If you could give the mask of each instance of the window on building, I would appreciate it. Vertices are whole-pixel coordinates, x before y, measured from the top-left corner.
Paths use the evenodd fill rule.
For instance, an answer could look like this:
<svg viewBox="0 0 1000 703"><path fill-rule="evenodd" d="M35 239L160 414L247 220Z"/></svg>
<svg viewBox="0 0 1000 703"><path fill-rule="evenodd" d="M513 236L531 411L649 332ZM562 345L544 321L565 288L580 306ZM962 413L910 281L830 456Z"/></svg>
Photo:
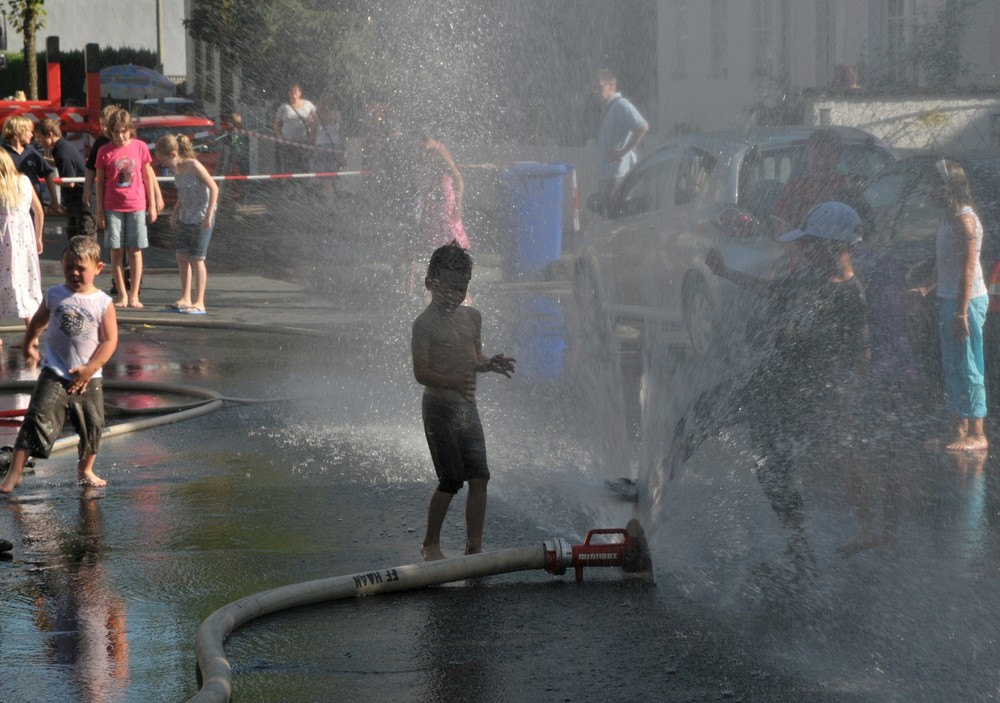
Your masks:
<svg viewBox="0 0 1000 703"><path fill-rule="evenodd" d="M754 53L753 76L770 80L773 74L773 57L772 46L773 36L772 25L773 4L772 0L753 0L753 49Z"/></svg>
<svg viewBox="0 0 1000 703"><path fill-rule="evenodd" d="M203 96L204 76L204 65L203 58L204 44L201 40L196 40L194 46L194 95Z"/></svg>
<svg viewBox="0 0 1000 703"><path fill-rule="evenodd" d="M710 22L711 48L709 77L716 79L725 79L727 75L727 26L728 0L711 0L710 15Z"/></svg>
<svg viewBox="0 0 1000 703"><path fill-rule="evenodd" d="M216 89L217 83L217 77L215 57L215 50L212 46L205 45L205 87L206 99L212 102L216 101L217 97Z"/></svg>
<svg viewBox="0 0 1000 703"><path fill-rule="evenodd" d="M886 29L885 38L886 54L885 59L886 77L890 83L907 83L912 81L914 74L913 67L908 55L909 46L913 30L913 0L886 0Z"/></svg>
<svg viewBox="0 0 1000 703"><path fill-rule="evenodd" d="M677 0L674 10L673 37L673 46L672 77L682 79L687 78L688 29L688 0Z"/></svg>
<svg viewBox="0 0 1000 703"><path fill-rule="evenodd" d="M790 0L781 0L780 9L779 34L779 74L778 78L781 83L786 84L790 82L791 71L790 68L790 11Z"/></svg>

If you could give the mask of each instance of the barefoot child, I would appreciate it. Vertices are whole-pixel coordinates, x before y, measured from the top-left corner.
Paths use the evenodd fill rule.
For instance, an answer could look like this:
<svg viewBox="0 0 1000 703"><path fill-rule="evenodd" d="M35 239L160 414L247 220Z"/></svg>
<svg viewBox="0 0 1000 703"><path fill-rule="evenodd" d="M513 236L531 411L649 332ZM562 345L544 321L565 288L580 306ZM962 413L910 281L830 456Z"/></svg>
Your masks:
<svg viewBox="0 0 1000 703"><path fill-rule="evenodd" d="M466 513L467 537L465 554L481 553L487 498L487 483L490 476L486 460L485 441L475 401L476 373L492 371L510 377L514 370L515 359L499 354L487 359L481 351L481 313L461 304L465 297L472 273L472 260L466 251L455 245L444 245L433 252L424 285L431 293L431 303L413 322L411 342L414 376L424 388L422 411L425 433L439 483L430 501L426 533L421 550L424 560L444 559L440 544L440 532L452 498L467 480L469 485Z"/></svg>
<svg viewBox="0 0 1000 703"><path fill-rule="evenodd" d="M104 426L104 410L102 384L102 368L115 351L118 339L116 312L111 298L93 284L103 267L99 244L92 238L81 235L70 239L61 259L66 283L48 288L41 304L29 323L21 351L30 363L39 361L37 340L47 327L42 368L16 441L10 468L0 487L0 493L11 493L20 483L25 463L30 456L47 458L62 429L67 411L80 438L77 469L80 483L86 486L104 486L107 482L95 474L93 469Z"/></svg>
<svg viewBox="0 0 1000 703"><path fill-rule="evenodd" d="M201 314L205 312L205 295L207 279L206 256L213 229L219 190L215 182L204 166L198 160L192 143L186 135L165 135L156 142L155 151L157 161L174 172L178 200L170 215L170 226L178 231L176 255L181 283L181 296L172 306L182 313ZM192 278L196 295L192 302Z"/></svg>
<svg viewBox="0 0 1000 703"><path fill-rule="evenodd" d="M118 307L143 308L139 298L142 274L142 249L148 247L146 220L148 215L150 224L155 223L158 211L156 180L151 164L152 160L147 144L135 138L135 127L129 112L123 109L112 114L109 120L110 143L101 147L96 160L96 224L99 229L105 229L105 245L111 252L112 273L119 296ZM124 260L127 249L131 274L130 288L125 287Z"/></svg>

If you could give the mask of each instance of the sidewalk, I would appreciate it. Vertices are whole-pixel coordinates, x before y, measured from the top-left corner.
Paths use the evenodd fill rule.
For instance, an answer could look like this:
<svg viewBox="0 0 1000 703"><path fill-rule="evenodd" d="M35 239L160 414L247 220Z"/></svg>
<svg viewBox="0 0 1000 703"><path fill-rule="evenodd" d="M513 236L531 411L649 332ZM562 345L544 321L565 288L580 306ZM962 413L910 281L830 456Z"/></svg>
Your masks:
<svg viewBox="0 0 1000 703"><path fill-rule="evenodd" d="M144 266L141 299L145 307L118 309L119 323L138 322L176 326L218 326L305 330L337 336L349 332L353 336L374 334L401 315L420 310L423 301L420 295L405 295L398 291L391 266L383 261L364 262L346 261L336 266L324 262L322 276L294 272L297 266L304 271L310 267L310 261L285 262L281 265L245 249L238 237L269 236L266 224L258 232L252 218L242 224L243 231L234 231L234 224L228 221L210 250L207 312L204 316L162 311L179 296L179 278L174 251L150 246L143 254ZM46 217L42 266L42 288L62 282L63 278L58 259L63 249L65 217ZM498 257L476 256L476 286L519 285L503 283ZM96 282L102 290L110 291L112 280L107 266ZM255 271L255 267L268 268L271 276Z"/></svg>
<svg viewBox="0 0 1000 703"><path fill-rule="evenodd" d="M347 313L338 310L325 298L311 294L301 285L247 271L232 270L230 265L221 273L214 272L211 256L209 260L208 309L206 315L187 315L174 312L163 312L164 307L174 302L179 294L179 278L174 251L149 246L143 253L144 266L141 298L145 307L118 309L119 323L153 320L162 324L197 326L222 324L236 326L304 328L319 331L326 331L339 325L359 322L363 312ZM58 258L62 252L64 218L50 216L46 218L42 259L42 288L62 282L63 278ZM107 264L96 285L109 292L111 287L110 268Z"/></svg>

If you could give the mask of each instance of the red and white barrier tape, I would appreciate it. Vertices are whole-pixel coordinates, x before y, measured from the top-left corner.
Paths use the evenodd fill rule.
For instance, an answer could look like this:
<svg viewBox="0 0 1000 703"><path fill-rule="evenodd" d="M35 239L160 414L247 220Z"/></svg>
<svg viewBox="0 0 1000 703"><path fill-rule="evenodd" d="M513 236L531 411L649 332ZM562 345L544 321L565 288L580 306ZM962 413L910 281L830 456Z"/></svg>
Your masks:
<svg viewBox="0 0 1000 703"><path fill-rule="evenodd" d="M213 180L219 181L283 180L363 175L370 175L371 171L360 170L355 171L318 172L312 173L270 174L212 176ZM83 183L85 179L81 177L69 177L65 178L55 178L54 182L59 185L64 184ZM171 182L175 181L175 176L158 176L157 182Z"/></svg>

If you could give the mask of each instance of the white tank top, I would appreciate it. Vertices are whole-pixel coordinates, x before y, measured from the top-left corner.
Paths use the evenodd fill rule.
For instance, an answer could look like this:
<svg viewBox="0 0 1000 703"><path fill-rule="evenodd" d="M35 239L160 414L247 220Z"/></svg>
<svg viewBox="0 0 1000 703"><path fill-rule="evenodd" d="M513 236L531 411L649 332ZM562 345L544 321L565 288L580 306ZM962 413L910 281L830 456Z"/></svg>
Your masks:
<svg viewBox="0 0 1000 703"><path fill-rule="evenodd" d="M45 350L43 365L53 370L60 378L71 379L70 369L86 364L91 358L99 343L99 327L108 305L113 303L111 297L99 290L89 294L75 294L63 284L47 288L44 301L50 312L50 319L45 336ZM103 371L99 368L93 377L101 377Z"/></svg>
<svg viewBox="0 0 1000 703"><path fill-rule="evenodd" d="M936 240L936 251L938 274L937 297L944 299L957 299L960 276L960 264L956 246L954 229L956 218L943 216L939 224ZM972 284L970 300L987 294L980 259L983 236L983 227L972 207L964 206L959 210L959 215L971 215L974 220L976 243L976 264Z"/></svg>

